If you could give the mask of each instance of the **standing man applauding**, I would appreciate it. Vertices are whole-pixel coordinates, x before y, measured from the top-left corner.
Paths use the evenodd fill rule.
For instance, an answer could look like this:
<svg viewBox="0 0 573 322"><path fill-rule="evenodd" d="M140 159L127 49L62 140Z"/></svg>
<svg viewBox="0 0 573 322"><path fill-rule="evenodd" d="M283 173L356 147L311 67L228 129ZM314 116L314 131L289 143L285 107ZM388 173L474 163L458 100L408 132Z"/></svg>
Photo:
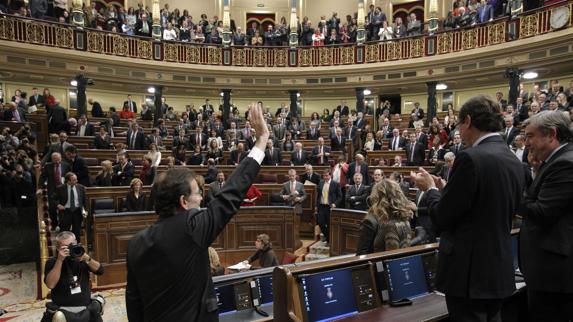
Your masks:
<svg viewBox="0 0 573 322"><path fill-rule="evenodd" d="M187 168L173 168L159 175L154 184L155 206L159 219L156 223L140 232L132 239L129 245L127 259L127 277L126 302L127 313L129 321L218 321L217 300L214 291L209 261L208 248L236 213L249 188L257 175L264 157L264 150L269 137L269 131L266 125L262 109L255 104L250 104L249 111L252 125L258 135L256 144L247 157L243 159L222 188L205 209L199 209L202 197L193 171Z"/></svg>
<svg viewBox="0 0 573 322"><path fill-rule="evenodd" d="M503 299L512 295L515 289L515 284L511 238L512 218L516 213L525 183L525 177L523 167L498 133L501 129L503 120L498 103L489 97L481 95L469 99L462 107L459 114L460 123L459 128L461 137L468 148L457 153L447 185L442 179L431 176L421 168L419 175L413 174L417 185L423 192L428 212L435 227L441 234L436 282L437 289L445 294L450 321L501 321L500 312Z"/></svg>

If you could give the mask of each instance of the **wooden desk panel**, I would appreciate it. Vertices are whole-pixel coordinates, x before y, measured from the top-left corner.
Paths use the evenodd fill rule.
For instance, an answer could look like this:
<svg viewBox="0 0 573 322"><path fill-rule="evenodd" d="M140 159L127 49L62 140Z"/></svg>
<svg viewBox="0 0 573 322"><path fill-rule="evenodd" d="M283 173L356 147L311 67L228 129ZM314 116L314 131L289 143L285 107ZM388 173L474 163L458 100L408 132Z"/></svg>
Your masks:
<svg viewBox="0 0 573 322"><path fill-rule="evenodd" d="M331 210L330 223L330 255L335 256L349 254L354 254L356 253L359 236L359 230L360 224L366 215L366 211L361 211L337 208Z"/></svg>
<svg viewBox="0 0 573 322"><path fill-rule="evenodd" d="M280 263L285 252L294 252L300 244L299 231L300 217L295 215L293 207L245 207L240 209L227 225L212 245L217 251L223 266L228 266L246 259L256 252L254 244L257 235L264 233L269 235L273 244L273 248ZM95 280L98 288L115 287L125 285L126 281L126 260L128 243L135 234L156 222L158 216L148 213L130 215L94 216L94 239L93 257L104 266L106 273Z"/></svg>

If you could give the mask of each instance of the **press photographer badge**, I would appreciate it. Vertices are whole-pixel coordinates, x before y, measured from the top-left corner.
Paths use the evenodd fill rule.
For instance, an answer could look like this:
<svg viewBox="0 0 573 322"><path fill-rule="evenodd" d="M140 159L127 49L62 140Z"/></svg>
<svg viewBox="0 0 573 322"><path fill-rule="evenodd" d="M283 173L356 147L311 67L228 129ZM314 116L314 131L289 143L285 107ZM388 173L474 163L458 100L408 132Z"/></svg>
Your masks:
<svg viewBox="0 0 573 322"><path fill-rule="evenodd" d="M72 295L81 293L81 289L80 285L77 281L77 276L73 276L73 278L74 284L72 284L71 289L71 293Z"/></svg>

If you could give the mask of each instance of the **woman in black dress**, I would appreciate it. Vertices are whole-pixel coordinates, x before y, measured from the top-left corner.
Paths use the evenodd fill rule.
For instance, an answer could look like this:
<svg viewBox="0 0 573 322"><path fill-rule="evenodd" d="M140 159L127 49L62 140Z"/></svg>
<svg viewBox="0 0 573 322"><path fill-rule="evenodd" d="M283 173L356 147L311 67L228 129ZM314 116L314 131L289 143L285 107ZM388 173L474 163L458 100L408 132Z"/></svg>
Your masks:
<svg viewBox="0 0 573 322"><path fill-rule="evenodd" d="M248 262L249 264L259 259L259 266L262 268L269 267L278 266L279 264L278 260L272 248L270 237L266 234L259 234L255 242L255 246L257 250L255 254L248 258Z"/></svg>
<svg viewBox="0 0 573 322"><path fill-rule="evenodd" d="M132 212L137 211L142 211L146 210L146 196L141 190L143 183L140 179L136 178L131 181L129 193L128 191L127 197L126 195L125 205L128 211Z"/></svg>

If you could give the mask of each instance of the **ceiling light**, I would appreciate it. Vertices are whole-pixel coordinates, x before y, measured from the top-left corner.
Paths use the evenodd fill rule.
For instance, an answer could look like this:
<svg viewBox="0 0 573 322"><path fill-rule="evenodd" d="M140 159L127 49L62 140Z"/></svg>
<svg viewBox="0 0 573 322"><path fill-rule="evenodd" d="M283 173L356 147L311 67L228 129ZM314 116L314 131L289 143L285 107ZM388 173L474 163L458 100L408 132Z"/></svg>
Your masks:
<svg viewBox="0 0 573 322"><path fill-rule="evenodd" d="M525 72L527 73L523 74L523 78L528 80L537 78L538 77L538 73L534 72Z"/></svg>
<svg viewBox="0 0 573 322"><path fill-rule="evenodd" d="M444 83L439 83L436 85L436 89L439 90L445 90L449 87Z"/></svg>
<svg viewBox="0 0 573 322"><path fill-rule="evenodd" d="M148 88L148 93L154 94L155 92L155 87L151 86Z"/></svg>
<svg viewBox="0 0 573 322"><path fill-rule="evenodd" d="M69 91L69 96L73 97L77 97L75 96L77 95L75 91Z"/></svg>
<svg viewBox="0 0 573 322"><path fill-rule="evenodd" d="M372 92L370 91L372 90L366 89L363 91L364 96L365 95L371 95Z"/></svg>
<svg viewBox="0 0 573 322"><path fill-rule="evenodd" d="M297 97L300 97L300 93L298 91L297 93Z"/></svg>
<svg viewBox="0 0 573 322"><path fill-rule="evenodd" d="M221 91L219 95L222 97L224 96L224 93L222 92Z"/></svg>
<svg viewBox="0 0 573 322"><path fill-rule="evenodd" d="M77 80L71 80L70 83L70 85L76 87L77 85Z"/></svg>

